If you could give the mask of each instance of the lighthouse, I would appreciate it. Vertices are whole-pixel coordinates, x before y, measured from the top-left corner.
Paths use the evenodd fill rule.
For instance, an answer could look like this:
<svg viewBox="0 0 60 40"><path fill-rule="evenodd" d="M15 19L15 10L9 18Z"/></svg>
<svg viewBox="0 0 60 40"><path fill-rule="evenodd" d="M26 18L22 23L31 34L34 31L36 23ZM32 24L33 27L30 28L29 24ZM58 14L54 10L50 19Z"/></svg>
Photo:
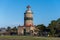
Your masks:
<svg viewBox="0 0 60 40"><path fill-rule="evenodd" d="M27 8L27 9L24 14L24 25L22 26L18 26L18 35L22 35L21 34L23 35L32 34L34 33L35 26L34 28L33 21L33 11L32 13L31 8L29 4L26 8Z"/></svg>
<svg viewBox="0 0 60 40"><path fill-rule="evenodd" d="M26 8L27 8L27 9L24 14L24 26L28 27L33 26L33 14L30 8L31 8L29 4Z"/></svg>

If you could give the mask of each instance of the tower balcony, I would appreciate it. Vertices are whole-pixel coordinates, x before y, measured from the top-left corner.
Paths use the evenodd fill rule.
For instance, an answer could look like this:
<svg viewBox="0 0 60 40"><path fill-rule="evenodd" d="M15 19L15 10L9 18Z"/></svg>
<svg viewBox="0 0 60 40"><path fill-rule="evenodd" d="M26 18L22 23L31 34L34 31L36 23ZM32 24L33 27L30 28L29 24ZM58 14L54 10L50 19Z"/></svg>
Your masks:
<svg viewBox="0 0 60 40"><path fill-rule="evenodd" d="M33 18L29 18L28 17L24 18L24 20L33 20Z"/></svg>

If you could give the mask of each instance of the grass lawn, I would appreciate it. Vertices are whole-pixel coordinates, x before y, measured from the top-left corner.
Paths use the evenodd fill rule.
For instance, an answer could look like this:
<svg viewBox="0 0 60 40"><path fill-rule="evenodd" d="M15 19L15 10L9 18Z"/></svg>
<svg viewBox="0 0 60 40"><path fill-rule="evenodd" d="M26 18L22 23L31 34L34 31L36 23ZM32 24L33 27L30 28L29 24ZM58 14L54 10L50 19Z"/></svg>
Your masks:
<svg viewBox="0 0 60 40"><path fill-rule="evenodd" d="M37 37L25 36L0 36L0 40L60 40L60 38L59 38L55 37L57 38L53 37Z"/></svg>

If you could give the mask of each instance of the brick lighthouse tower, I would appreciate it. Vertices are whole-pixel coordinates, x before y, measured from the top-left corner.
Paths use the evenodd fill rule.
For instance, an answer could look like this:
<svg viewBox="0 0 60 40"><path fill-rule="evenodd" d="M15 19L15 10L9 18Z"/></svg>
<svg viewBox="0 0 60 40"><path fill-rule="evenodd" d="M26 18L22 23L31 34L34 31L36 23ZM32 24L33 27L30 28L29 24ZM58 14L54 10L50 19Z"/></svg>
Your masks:
<svg viewBox="0 0 60 40"><path fill-rule="evenodd" d="M28 27L33 26L33 14L31 10L29 9L31 8L28 4L26 12L24 14L24 26Z"/></svg>

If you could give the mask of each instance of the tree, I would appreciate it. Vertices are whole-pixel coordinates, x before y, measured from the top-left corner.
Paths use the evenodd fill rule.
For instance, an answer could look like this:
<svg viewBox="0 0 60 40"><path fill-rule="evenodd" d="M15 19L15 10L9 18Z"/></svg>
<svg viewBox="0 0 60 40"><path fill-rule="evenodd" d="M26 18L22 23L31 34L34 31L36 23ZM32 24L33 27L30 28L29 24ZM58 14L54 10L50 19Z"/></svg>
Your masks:
<svg viewBox="0 0 60 40"><path fill-rule="evenodd" d="M17 27L16 26L12 28L13 33L14 32L17 32Z"/></svg>
<svg viewBox="0 0 60 40"><path fill-rule="evenodd" d="M60 18L58 19L57 20L57 27L56 25L57 30L60 30Z"/></svg>
<svg viewBox="0 0 60 40"><path fill-rule="evenodd" d="M11 31L11 27L9 25L7 28L8 33L9 32Z"/></svg>
<svg viewBox="0 0 60 40"><path fill-rule="evenodd" d="M11 28L12 27L8 26L6 32L7 30L8 34L9 36L11 32Z"/></svg>
<svg viewBox="0 0 60 40"><path fill-rule="evenodd" d="M43 24L35 26L39 29L38 34L38 36L43 36L43 32L46 28L47 27Z"/></svg>
<svg viewBox="0 0 60 40"><path fill-rule="evenodd" d="M17 35L17 27L16 26L11 29L11 33L9 34L13 35Z"/></svg>
<svg viewBox="0 0 60 40"><path fill-rule="evenodd" d="M45 25L43 24L35 26L40 30L42 31L46 29Z"/></svg>
<svg viewBox="0 0 60 40"><path fill-rule="evenodd" d="M50 30L49 34L53 36L55 35L56 30L55 30L57 22L58 21L52 20L48 27Z"/></svg>

